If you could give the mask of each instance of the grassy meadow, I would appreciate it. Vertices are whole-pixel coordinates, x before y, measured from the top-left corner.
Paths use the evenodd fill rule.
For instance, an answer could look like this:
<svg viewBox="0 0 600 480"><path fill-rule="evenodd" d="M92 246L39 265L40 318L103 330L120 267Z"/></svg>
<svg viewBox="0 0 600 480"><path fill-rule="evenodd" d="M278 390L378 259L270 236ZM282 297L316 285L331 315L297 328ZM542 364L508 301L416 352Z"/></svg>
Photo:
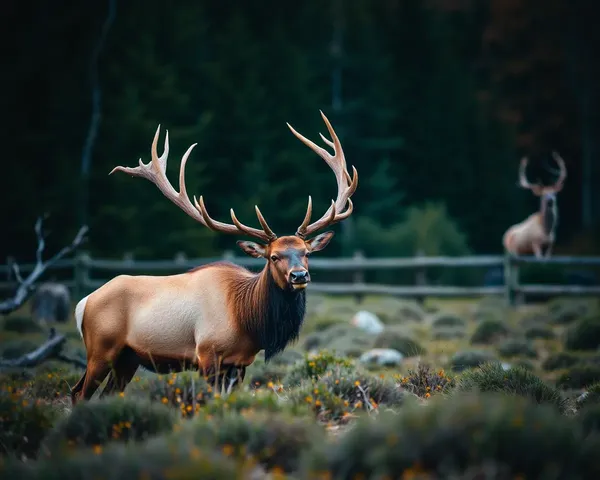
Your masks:
<svg viewBox="0 0 600 480"><path fill-rule="evenodd" d="M2 478L53 479L280 479L401 479L600 478L600 348L600 301L596 299L557 299L510 309L500 299L460 300L426 299L423 303L388 297L366 297L359 305L350 297L327 297L309 293L307 316L300 340L266 365L261 355L248 370L243 386L230 394L219 394L196 373L156 375L140 369L123 394L81 403L72 409L69 392L83 371L53 359L33 369L1 369L0 374L0 474ZM0 357L15 358L38 347L48 335L30 319L27 306L5 318L0 327ZM360 355L374 348L394 349L404 356L400 364L385 366L361 362ZM360 309L376 314L384 324L383 332L372 335L351 324L351 319ZM72 320L55 328L68 336L65 354L85 358L82 342Z"/></svg>

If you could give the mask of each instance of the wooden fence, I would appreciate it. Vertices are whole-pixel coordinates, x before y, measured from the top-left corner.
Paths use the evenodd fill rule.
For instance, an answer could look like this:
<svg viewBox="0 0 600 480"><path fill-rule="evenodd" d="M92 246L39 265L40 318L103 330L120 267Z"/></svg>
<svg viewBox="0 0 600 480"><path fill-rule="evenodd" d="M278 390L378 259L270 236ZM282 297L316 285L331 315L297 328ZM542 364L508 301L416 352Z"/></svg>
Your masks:
<svg viewBox="0 0 600 480"><path fill-rule="evenodd" d="M447 257L429 257L423 256L395 258L366 258L359 252L352 257L340 258L313 257L310 261L310 271L347 272L350 281L343 283L311 283L309 291L328 294L352 295L360 299L364 295L373 294L420 298L428 296L437 297L468 297L494 295L504 296L511 305L518 303L525 297L565 295L570 296L581 296L600 295L600 285L570 285L522 284L519 280L519 266L525 264L539 264L587 267L600 267L600 257L563 257L557 256L546 259L537 259L533 257L489 256ZM117 274L167 274L183 272L197 266L224 259L255 270L264 266L264 260L234 256L229 251L219 258L187 259L180 254L171 260L144 261L126 257L121 260L96 259L81 251L75 258L58 261L46 274L46 279L55 276L71 289L76 300L102 285ZM504 275L501 285L475 286L427 285L427 268L441 267L445 269L466 268L500 268ZM365 282L364 273L370 270L380 271L412 268L415 272L414 285L386 285ZM0 293L7 297L17 285L9 263L0 267ZM20 265L21 275L27 275L34 265ZM99 279L91 274L101 274Z"/></svg>

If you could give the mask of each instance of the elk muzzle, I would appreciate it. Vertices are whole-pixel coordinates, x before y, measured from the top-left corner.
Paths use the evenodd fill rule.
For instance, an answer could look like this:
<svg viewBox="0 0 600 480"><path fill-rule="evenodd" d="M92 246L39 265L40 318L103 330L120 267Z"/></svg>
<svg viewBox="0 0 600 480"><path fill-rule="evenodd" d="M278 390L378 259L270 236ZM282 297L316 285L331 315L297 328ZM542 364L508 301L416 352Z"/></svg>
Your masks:
<svg viewBox="0 0 600 480"><path fill-rule="evenodd" d="M310 281L310 276L309 272L305 269L295 269L290 271L288 278L289 283L294 290L298 290L306 288L307 285Z"/></svg>

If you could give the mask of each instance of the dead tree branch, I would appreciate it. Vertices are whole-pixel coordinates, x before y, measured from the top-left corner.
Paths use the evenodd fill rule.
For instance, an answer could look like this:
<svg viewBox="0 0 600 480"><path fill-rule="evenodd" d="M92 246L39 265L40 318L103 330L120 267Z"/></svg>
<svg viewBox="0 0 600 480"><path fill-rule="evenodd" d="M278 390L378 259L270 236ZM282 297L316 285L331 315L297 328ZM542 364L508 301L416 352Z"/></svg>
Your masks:
<svg viewBox="0 0 600 480"><path fill-rule="evenodd" d="M59 355L66 340L65 334L56 334L55 330L51 329L49 337L47 341L35 350L16 359L0 360L0 367L4 368L25 367L32 367L38 365L47 359Z"/></svg>
<svg viewBox="0 0 600 480"><path fill-rule="evenodd" d="M36 265L30 274L24 279L22 278L19 267L15 262L12 266L15 276L19 284L14 297L0 302L0 315L6 315L16 310L25 303L35 288L35 284L50 266L60 259L76 250L85 240L85 236L89 230L87 226L82 226L71 244L63 248L55 255L46 262L44 262L42 256L45 246L45 241L42 230L43 218L39 217L36 222L35 229L38 241L38 245L36 255Z"/></svg>

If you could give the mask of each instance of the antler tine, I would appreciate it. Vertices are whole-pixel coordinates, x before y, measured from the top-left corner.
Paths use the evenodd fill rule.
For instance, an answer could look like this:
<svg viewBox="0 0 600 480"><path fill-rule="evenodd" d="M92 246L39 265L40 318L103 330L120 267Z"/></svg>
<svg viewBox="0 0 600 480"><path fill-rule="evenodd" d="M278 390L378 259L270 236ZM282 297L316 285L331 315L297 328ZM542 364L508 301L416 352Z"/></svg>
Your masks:
<svg viewBox="0 0 600 480"><path fill-rule="evenodd" d="M326 125L332 139L330 140L319 134L325 143L334 150L333 156L326 150L305 137L299 133L288 123L287 124L294 135L307 146L320 156L329 166L333 171L337 180L338 192L337 197L321 218L311 224L309 224L312 213L312 200L310 196L306 215L303 222L297 230L296 235L303 238L307 235L327 226L338 222L348 217L352 213L353 207L350 201L350 197L356 190L358 183L358 176L356 168L353 167L353 177L351 178L347 170L346 162L341 143L331 124L323 112L319 111Z"/></svg>
<svg viewBox="0 0 600 480"><path fill-rule="evenodd" d="M308 200L308 204L307 209L304 220L300 226L297 230L296 235L304 239L305 235L304 233L308 225L309 225L312 214L312 198L309 194Z"/></svg>
<svg viewBox="0 0 600 480"><path fill-rule="evenodd" d="M526 174L526 167L528 163L528 157L523 157L521 160L519 170L519 176L520 186L528 189L532 186L527 179Z"/></svg>
<svg viewBox="0 0 600 480"><path fill-rule="evenodd" d="M567 176L567 170L564 161L560 155L556 151L552 151L552 155L556 162L559 166L559 176L554 185L553 184L553 188L556 192L562 189L565 180Z"/></svg>
<svg viewBox="0 0 600 480"><path fill-rule="evenodd" d="M190 155L196 143L192 144L182 157L179 175L179 192L176 191L167 178L166 171L169 148L168 130L166 133L163 154L159 157L157 151L158 140L160 133L160 126L159 124L151 146L151 161L145 165L139 158L139 166L134 168L130 167L117 166L109 174L120 171L131 175L144 178L155 184L164 196L195 220L212 230L230 234L237 234L242 233L266 241L272 241L276 237L257 208L257 214L263 230L248 227L240 223L233 225L216 221L209 216L201 195L199 204L194 195L192 204L187 193L185 181L185 168Z"/></svg>

